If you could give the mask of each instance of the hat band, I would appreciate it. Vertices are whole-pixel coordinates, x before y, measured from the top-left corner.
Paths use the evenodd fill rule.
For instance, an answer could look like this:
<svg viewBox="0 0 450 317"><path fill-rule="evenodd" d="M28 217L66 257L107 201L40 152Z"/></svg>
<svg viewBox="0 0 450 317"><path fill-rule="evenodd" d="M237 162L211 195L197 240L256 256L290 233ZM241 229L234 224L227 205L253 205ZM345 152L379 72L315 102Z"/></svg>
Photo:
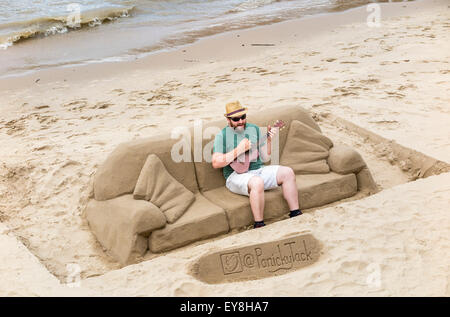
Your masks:
<svg viewBox="0 0 450 317"><path fill-rule="evenodd" d="M230 116L239 112L245 111L245 109L243 108L240 109L229 113L228 112L227 116Z"/></svg>

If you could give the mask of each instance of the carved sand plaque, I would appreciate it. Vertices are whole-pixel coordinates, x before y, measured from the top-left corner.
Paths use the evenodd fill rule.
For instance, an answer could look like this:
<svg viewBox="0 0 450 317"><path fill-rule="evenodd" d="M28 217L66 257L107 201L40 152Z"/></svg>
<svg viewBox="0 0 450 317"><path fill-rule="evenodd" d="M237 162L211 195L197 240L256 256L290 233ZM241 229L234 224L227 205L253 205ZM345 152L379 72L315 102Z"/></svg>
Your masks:
<svg viewBox="0 0 450 317"><path fill-rule="evenodd" d="M283 239L264 243L248 245L242 247L224 250L209 254L204 255L191 266L191 274L198 279L204 282L212 284L217 283L256 279L283 274L296 270L316 262L319 256L320 244L311 234L300 234Z"/></svg>

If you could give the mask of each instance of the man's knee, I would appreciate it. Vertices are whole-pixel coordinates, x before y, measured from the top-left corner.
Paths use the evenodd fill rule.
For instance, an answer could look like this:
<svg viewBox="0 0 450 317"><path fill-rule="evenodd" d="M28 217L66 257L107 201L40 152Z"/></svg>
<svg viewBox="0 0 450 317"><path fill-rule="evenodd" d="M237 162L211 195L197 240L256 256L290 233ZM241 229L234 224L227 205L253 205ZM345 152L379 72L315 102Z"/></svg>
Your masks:
<svg viewBox="0 0 450 317"><path fill-rule="evenodd" d="M287 176L289 179L293 179L295 182L296 177L295 179L295 174L294 170L290 167L286 167L287 171L286 174L287 172Z"/></svg>
<svg viewBox="0 0 450 317"><path fill-rule="evenodd" d="M264 192L264 182L262 178L258 176L254 176L249 180L248 185L249 193L252 191Z"/></svg>
<svg viewBox="0 0 450 317"><path fill-rule="evenodd" d="M291 167L285 166L280 166L280 167L277 174L277 180L278 184L280 184L286 181L294 181L296 180L295 175L295 173Z"/></svg>

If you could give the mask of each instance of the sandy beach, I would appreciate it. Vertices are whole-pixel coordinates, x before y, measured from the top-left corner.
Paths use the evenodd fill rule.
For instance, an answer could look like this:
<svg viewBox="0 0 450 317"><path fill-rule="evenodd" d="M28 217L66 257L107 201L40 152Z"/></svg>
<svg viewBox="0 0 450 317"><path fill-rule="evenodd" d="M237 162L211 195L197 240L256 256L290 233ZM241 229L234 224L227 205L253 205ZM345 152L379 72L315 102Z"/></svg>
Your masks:
<svg viewBox="0 0 450 317"><path fill-rule="evenodd" d="M213 36L169 52L159 53L138 60L43 69L25 75L0 78L0 255L0 296L450 296L450 31L450 4L444 0L380 3L380 27L369 27L367 6L330 14L326 14ZM360 196L317 209L305 210L304 216L271 223L263 228L224 235L158 255L148 255L139 263L123 267L106 254L89 228L84 212L88 199L93 196L92 181L97 169L119 143L171 131L176 126L192 126L194 120L222 119L225 103L238 99L249 108L249 116L268 108L299 105L310 111L324 133L336 144L349 144L361 153L381 191L368 197ZM312 265L288 274L250 281L210 285L199 281L189 274L189 266L204 253L258 241L265 242L299 232L313 234L323 245L320 259ZM417 156L434 158L440 162L439 168L426 178L416 172L414 158L406 159L395 151L393 144L409 150Z"/></svg>

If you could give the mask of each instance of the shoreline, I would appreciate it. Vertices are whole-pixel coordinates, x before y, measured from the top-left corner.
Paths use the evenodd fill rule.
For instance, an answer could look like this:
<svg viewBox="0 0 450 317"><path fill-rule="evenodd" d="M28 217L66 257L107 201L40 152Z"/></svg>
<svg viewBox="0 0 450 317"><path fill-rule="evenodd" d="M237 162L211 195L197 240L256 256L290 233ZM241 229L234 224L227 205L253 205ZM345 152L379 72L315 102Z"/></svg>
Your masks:
<svg viewBox="0 0 450 317"><path fill-rule="evenodd" d="M145 69L156 71L187 68L195 64L203 64L244 59L287 44L296 40L301 36L303 40L325 32L332 32L336 28L342 25L365 22L370 13L366 9L368 5L364 5L342 11L317 14L267 25L225 32L199 39L192 43L164 49L160 51L150 52L145 57L137 57L133 60L117 61L95 61L72 65L54 66L40 70L31 70L24 73L6 75L0 78L0 91L28 87L35 84L51 84L56 82L73 83L91 80L100 80L126 72L133 72ZM413 12L417 10L431 6L436 1L426 0L417 0L409 2L378 3L381 8L381 20L392 17ZM117 58L111 57L104 60ZM227 44L222 48L223 43Z"/></svg>

